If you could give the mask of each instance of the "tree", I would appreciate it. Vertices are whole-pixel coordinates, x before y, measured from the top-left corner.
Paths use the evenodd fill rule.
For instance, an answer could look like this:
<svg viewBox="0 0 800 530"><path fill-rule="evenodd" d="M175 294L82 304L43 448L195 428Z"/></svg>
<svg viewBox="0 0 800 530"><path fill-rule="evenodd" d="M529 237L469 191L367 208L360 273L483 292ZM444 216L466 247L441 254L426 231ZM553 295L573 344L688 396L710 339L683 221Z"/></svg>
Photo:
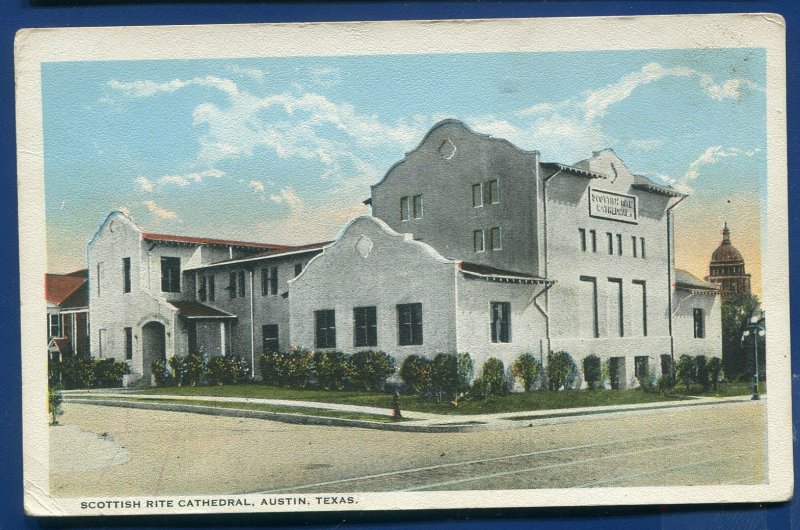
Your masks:
<svg viewBox="0 0 800 530"><path fill-rule="evenodd" d="M563 387L565 390L571 388L578 374L576 365L568 352L564 351L552 352L548 354L546 367L549 390L556 391Z"/></svg>
<svg viewBox="0 0 800 530"><path fill-rule="evenodd" d="M591 354L583 359L583 364L584 378L586 381L590 390L594 390L602 378L602 370L600 358L593 354Z"/></svg>
<svg viewBox="0 0 800 530"><path fill-rule="evenodd" d="M525 392L530 392L538 379L541 372L541 366L534 356L529 353L526 353L517 358L512 365L511 369L512 373L522 385Z"/></svg>
<svg viewBox="0 0 800 530"><path fill-rule="evenodd" d="M759 300L755 295L744 293L729 296L721 305L722 321L722 357L723 371L728 381L747 374L748 363L752 364L752 360L748 360L753 354L748 355L752 350L752 342L747 350L747 344L742 343L742 334L749 319L759 304ZM759 350L763 345L759 343Z"/></svg>
<svg viewBox="0 0 800 530"><path fill-rule="evenodd" d="M676 376L683 384L686 390L689 391L689 385L693 382L695 373L695 364L693 358L687 354L680 355L680 357L676 365L675 372L676 370Z"/></svg>

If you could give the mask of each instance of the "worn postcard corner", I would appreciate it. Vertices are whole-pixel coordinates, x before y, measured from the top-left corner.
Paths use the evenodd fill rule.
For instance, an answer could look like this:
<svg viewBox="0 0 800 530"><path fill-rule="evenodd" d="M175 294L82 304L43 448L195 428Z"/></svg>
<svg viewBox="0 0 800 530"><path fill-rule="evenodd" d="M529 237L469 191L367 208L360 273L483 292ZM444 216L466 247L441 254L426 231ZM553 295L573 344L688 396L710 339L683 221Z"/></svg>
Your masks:
<svg viewBox="0 0 800 530"><path fill-rule="evenodd" d="M610 18L431 21L25 30L17 34L16 51L24 429L25 510L32 515L106 515L339 510L379 510L782 501L792 495L788 286L784 23L773 14L736 14Z"/></svg>

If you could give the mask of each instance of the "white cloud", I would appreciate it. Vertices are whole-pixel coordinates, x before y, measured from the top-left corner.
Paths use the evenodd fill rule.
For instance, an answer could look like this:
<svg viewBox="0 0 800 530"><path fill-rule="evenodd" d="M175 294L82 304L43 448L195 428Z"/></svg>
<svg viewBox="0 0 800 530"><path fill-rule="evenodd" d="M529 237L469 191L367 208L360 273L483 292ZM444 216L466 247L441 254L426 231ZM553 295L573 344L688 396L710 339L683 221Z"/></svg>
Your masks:
<svg viewBox="0 0 800 530"><path fill-rule="evenodd" d="M235 83L227 79L214 76L208 76L204 77L199 77L188 80L175 79L167 82L158 83L150 80L138 80L127 82L115 80L108 81L107 86L115 90L121 91L133 97L146 97L161 93L169 93L174 92L189 86L198 86L214 88L231 95L237 94L238 90Z"/></svg>
<svg viewBox="0 0 800 530"><path fill-rule="evenodd" d="M248 186L256 192L261 193L265 192L265 187L264 183L258 180L250 180L248 184Z"/></svg>
<svg viewBox="0 0 800 530"><path fill-rule="evenodd" d="M759 88L754 82L748 79L740 78L729 79L719 84L715 84L711 76L704 74L700 74L700 85L708 96L718 101L726 99L733 99L738 100L742 98L742 88L758 90Z"/></svg>
<svg viewBox="0 0 800 530"><path fill-rule="evenodd" d="M166 175L159 178L158 182L163 185L168 184L173 184L181 187L185 187L192 183L201 183L206 177L219 178L225 175L225 172L217 169L210 169L203 171L180 175Z"/></svg>
<svg viewBox="0 0 800 530"><path fill-rule="evenodd" d="M143 191L148 193L152 192L154 188L154 184L151 180L144 176L140 176L135 179L135 181L140 187Z"/></svg>
<svg viewBox="0 0 800 530"><path fill-rule="evenodd" d="M159 218L164 219L177 219L177 213L173 211L160 207L156 202L152 200L148 200L143 203L153 215Z"/></svg>
<svg viewBox="0 0 800 530"><path fill-rule="evenodd" d="M263 70L256 68L243 68L235 65L230 67L230 71L234 73L242 76L247 77L256 81L262 81L265 76L265 72Z"/></svg>
<svg viewBox="0 0 800 530"><path fill-rule="evenodd" d="M328 67L320 67L316 68L310 68L309 71L311 77L315 83L323 87L329 88L340 83L342 78L342 74L340 68Z"/></svg>
<svg viewBox="0 0 800 530"><path fill-rule="evenodd" d="M667 184L672 186L678 191L684 193L692 193L693 189L690 183L695 180L701 175L701 171L704 166L715 165L725 158L742 156L747 157L751 157L758 153L760 149L747 150L736 147L727 148L719 146L709 146L704 152L691 162L686 172L680 177L676 178L661 174L652 175Z"/></svg>

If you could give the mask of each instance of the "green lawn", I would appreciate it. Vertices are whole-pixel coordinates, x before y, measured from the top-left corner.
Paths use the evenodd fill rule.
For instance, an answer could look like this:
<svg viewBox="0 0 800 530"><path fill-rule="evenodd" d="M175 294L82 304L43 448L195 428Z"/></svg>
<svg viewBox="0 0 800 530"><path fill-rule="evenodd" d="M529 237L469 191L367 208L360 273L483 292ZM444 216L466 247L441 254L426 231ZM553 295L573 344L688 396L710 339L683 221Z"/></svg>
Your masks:
<svg viewBox="0 0 800 530"><path fill-rule="evenodd" d="M609 390L514 393L506 396L475 400L462 401L457 407L447 400L424 399L418 396L405 395L401 397L401 410L446 414L477 414L526 411L657 402L688 398L684 396L661 396L657 394L649 394L636 389L624 391ZM298 400L372 406L384 408L391 408L391 396L386 393L378 393L277 388L259 384L183 387L166 387L143 390L148 394L180 395L185 396L214 396Z"/></svg>

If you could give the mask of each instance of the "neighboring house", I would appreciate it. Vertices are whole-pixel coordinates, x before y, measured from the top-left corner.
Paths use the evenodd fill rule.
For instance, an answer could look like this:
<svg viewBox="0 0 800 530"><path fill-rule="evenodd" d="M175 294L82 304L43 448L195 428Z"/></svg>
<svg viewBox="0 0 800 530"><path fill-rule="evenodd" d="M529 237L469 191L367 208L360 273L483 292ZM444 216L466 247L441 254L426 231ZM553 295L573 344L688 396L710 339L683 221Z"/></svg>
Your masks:
<svg viewBox="0 0 800 530"><path fill-rule="evenodd" d="M81 270L66 274L45 274L45 297L47 304L47 331L48 351L55 355L84 354L89 353L88 285L87 270Z"/></svg>
<svg viewBox="0 0 800 530"><path fill-rule="evenodd" d="M675 307L673 315L674 329L675 353L676 360L681 354L698 355L704 355L708 357L721 357L721 343L722 339L721 318L721 294L719 286L700 279L681 269L675 269Z"/></svg>
<svg viewBox="0 0 800 530"><path fill-rule="evenodd" d="M195 337L194 330L199 326L216 330L220 353L225 355L232 327L236 326L237 315L216 308L210 304L194 300L194 275L185 278L184 270L221 260L241 258L268 251L286 250L286 246L152 233L143 230L120 212L112 212L102 224L88 245L89 303L91 327L91 352L98 357L112 357L130 364L132 381L141 378L150 379L152 361L189 353ZM220 298L224 296L224 285L214 285Z"/></svg>
<svg viewBox="0 0 800 530"><path fill-rule="evenodd" d="M520 150L507 141L476 133L457 120L445 120L432 128L419 146L389 170L370 195L373 217L359 217L348 223L334 242L295 247L146 233L121 213L111 213L88 246L92 353L129 360L134 375L149 378L151 360L193 352L214 355L236 354L255 364L260 352L295 348L343 350L381 349L401 362L408 354L471 353L477 374L486 358L500 358L507 367L522 353L532 353L544 362L548 351L567 350L579 365L591 353L608 363L612 387L635 387L638 378L667 370L668 360L686 352L718 357L721 347L718 290L674 268L672 211L686 196L629 171L612 150L602 150L573 165L542 162L538 152Z"/></svg>

